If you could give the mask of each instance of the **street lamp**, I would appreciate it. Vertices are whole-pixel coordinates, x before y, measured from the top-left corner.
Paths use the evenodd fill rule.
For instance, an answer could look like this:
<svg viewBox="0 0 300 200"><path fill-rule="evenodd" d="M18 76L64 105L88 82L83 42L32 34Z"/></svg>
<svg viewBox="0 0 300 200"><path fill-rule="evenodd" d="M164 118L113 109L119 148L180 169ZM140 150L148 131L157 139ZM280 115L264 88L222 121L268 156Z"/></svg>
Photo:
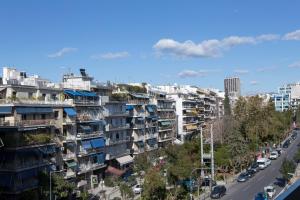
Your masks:
<svg viewBox="0 0 300 200"><path fill-rule="evenodd" d="M50 192L50 196L49 194L50 197L50 200L52 200L52 185L51 178L53 173L59 173L63 171L61 170L59 171L50 171L50 182L49 180L50 184L50 190L49 188Z"/></svg>

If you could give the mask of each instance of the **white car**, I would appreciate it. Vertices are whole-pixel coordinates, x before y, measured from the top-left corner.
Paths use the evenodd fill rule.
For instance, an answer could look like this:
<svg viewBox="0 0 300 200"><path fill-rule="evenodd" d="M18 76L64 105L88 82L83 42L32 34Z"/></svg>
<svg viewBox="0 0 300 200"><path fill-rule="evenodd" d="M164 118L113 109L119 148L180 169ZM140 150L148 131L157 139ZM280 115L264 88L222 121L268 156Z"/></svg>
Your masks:
<svg viewBox="0 0 300 200"><path fill-rule="evenodd" d="M272 160L276 160L278 157L278 152L276 151L272 151L269 158Z"/></svg>
<svg viewBox="0 0 300 200"><path fill-rule="evenodd" d="M142 186L140 185L135 185L133 189L133 192L136 194L141 194L142 192Z"/></svg>
<svg viewBox="0 0 300 200"><path fill-rule="evenodd" d="M275 196L276 192L275 187L274 187L270 185L265 187L264 186L264 190L267 194L269 198L273 198Z"/></svg>
<svg viewBox="0 0 300 200"><path fill-rule="evenodd" d="M260 169L264 169L270 165L271 164L271 160L270 160L267 158L261 158L257 160L257 163Z"/></svg>

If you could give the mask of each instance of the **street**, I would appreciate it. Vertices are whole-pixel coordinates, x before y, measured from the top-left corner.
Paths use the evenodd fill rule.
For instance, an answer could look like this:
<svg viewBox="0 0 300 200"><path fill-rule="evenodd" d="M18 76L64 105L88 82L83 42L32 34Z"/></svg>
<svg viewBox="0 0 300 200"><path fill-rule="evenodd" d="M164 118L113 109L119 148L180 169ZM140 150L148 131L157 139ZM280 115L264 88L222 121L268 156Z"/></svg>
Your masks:
<svg viewBox="0 0 300 200"><path fill-rule="evenodd" d="M291 159L292 159L298 148L297 145L300 141L300 137L298 136L296 140L292 141L292 142L288 149L283 149L284 151L282 155L276 160L273 160L270 166L263 170L261 170L253 177L246 182L242 183L235 183L229 187L227 188L227 192L225 196L220 199L225 200L253 200L255 196L258 192L262 192L264 187L268 185L273 184L276 178L276 177L280 177L281 175L279 171L284 158ZM276 195L283 189L276 186Z"/></svg>

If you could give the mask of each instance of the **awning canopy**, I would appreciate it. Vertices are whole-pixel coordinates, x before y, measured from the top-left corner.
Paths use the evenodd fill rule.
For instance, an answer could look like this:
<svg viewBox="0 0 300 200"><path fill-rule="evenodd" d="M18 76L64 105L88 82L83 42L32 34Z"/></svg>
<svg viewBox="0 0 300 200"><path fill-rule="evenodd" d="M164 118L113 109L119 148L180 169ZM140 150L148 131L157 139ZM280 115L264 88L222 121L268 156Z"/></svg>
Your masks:
<svg viewBox="0 0 300 200"><path fill-rule="evenodd" d="M11 114L12 112L12 107L10 106L1 106L0 109L0 115L3 114Z"/></svg>
<svg viewBox="0 0 300 200"><path fill-rule="evenodd" d="M126 105L126 110L133 110L134 108L134 106L132 105Z"/></svg>
<svg viewBox="0 0 300 200"><path fill-rule="evenodd" d="M68 95L72 96L76 97L74 96L87 97L98 97L96 93L88 91L84 91L68 90L64 90L64 93Z"/></svg>
<svg viewBox="0 0 300 200"><path fill-rule="evenodd" d="M28 114L43 113L52 113L53 111L53 109L49 107L17 107L16 110L17 113L20 114Z"/></svg>
<svg viewBox="0 0 300 200"><path fill-rule="evenodd" d="M64 93L71 96L82 96L80 93L74 90L64 90Z"/></svg>
<svg viewBox="0 0 300 200"><path fill-rule="evenodd" d="M84 140L81 142L84 149L91 149L92 148L90 140Z"/></svg>
<svg viewBox="0 0 300 200"><path fill-rule="evenodd" d="M121 166L128 164L133 162L133 158L129 155L124 156L119 158L116 158L116 159L120 165Z"/></svg>
<svg viewBox="0 0 300 200"><path fill-rule="evenodd" d="M97 138L99 139L95 139L91 140L91 144L93 148L101 148L105 146L105 139L103 138Z"/></svg>
<svg viewBox="0 0 300 200"><path fill-rule="evenodd" d="M69 160L71 161L67 161L65 162L68 168L76 168L77 167L77 163L73 160Z"/></svg>
<svg viewBox="0 0 300 200"><path fill-rule="evenodd" d="M68 116L73 117L77 115L77 113L74 108L64 108L64 110L67 114Z"/></svg>

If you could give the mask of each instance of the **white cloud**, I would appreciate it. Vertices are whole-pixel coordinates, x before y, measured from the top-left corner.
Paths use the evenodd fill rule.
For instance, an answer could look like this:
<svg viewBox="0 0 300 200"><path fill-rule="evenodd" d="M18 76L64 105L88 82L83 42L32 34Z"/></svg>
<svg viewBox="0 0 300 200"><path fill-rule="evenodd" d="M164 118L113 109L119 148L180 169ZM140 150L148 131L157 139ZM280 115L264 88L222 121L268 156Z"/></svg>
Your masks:
<svg viewBox="0 0 300 200"><path fill-rule="evenodd" d="M205 73L197 71L191 70L184 70L180 72L179 71L178 76L181 78L185 78L198 77L205 76Z"/></svg>
<svg viewBox="0 0 300 200"><path fill-rule="evenodd" d="M260 83L258 82L259 81L254 80L250 81L250 84L253 85L258 85Z"/></svg>
<svg viewBox="0 0 300 200"><path fill-rule="evenodd" d="M68 53L74 52L78 50L77 48L63 47L65 48L63 48L56 52L48 55L49 58L54 58L61 57Z"/></svg>
<svg viewBox="0 0 300 200"><path fill-rule="evenodd" d="M263 68L259 68L258 67L257 72L267 72L272 71L276 69L276 67L261 67Z"/></svg>
<svg viewBox="0 0 300 200"><path fill-rule="evenodd" d="M274 40L278 39L279 37L278 35L270 34L265 34L255 37L248 37L232 36L225 38L221 40L215 39L205 40L197 44L190 40L185 41L183 42L179 42L170 38L160 39L153 47L159 54L165 53L175 55L181 57L194 57L198 58L205 57L216 57L222 55L222 52L231 48L235 46L246 44L255 44L259 42Z"/></svg>
<svg viewBox="0 0 300 200"><path fill-rule="evenodd" d="M99 59L117 59L129 57L131 55L128 52L124 51L122 52L111 52L103 54L97 55L92 55L91 58L94 59L98 60Z"/></svg>
<svg viewBox="0 0 300 200"><path fill-rule="evenodd" d="M290 68L300 68L300 61L293 63L288 66Z"/></svg>
<svg viewBox="0 0 300 200"><path fill-rule="evenodd" d="M234 70L235 73L240 74L248 74L249 72L249 70L241 69L238 69Z"/></svg>
<svg viewBox="0 0 300 200"><path fill-rule="evenodd" d="M296 31L291 32L284 35L283 38L285 40L300 40L300 30L296 30Z"/></svg>

